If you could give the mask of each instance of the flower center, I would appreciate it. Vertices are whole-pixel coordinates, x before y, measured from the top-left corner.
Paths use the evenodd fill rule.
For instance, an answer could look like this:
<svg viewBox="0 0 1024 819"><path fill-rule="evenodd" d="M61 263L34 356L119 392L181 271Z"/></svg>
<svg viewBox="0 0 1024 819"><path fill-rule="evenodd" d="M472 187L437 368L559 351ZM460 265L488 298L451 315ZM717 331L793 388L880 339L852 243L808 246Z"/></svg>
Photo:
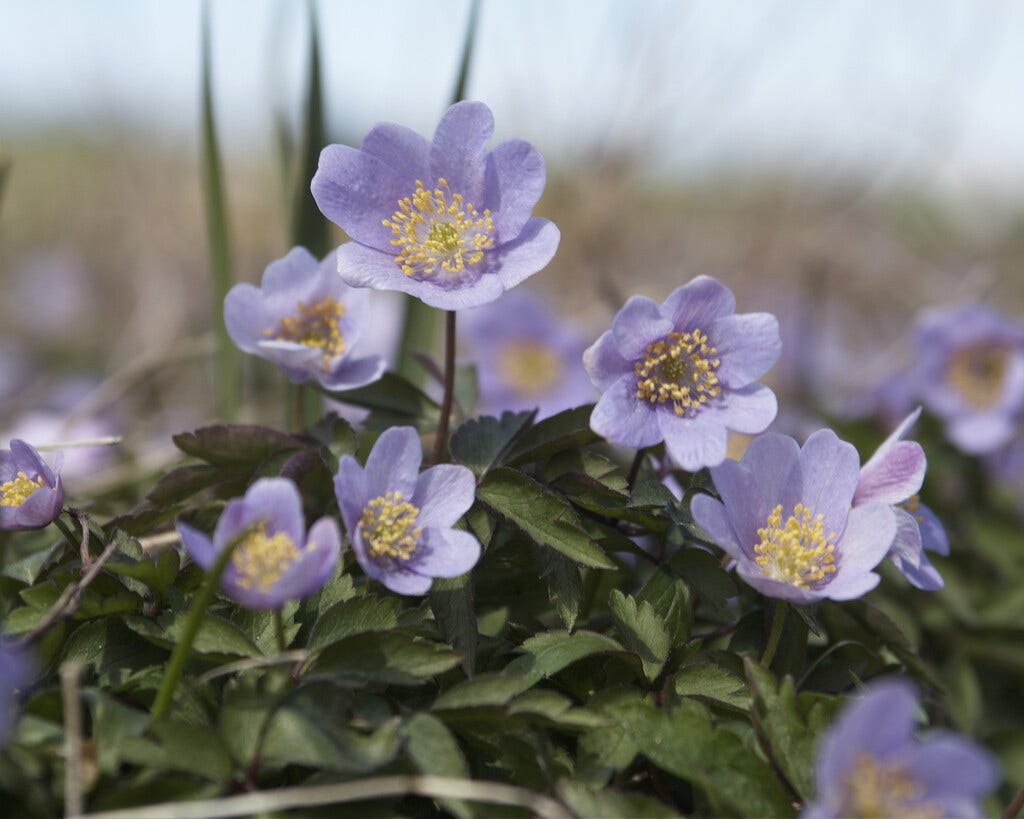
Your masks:
<svg viewBox="0 0 1024 819"><path fill-rule="evenodd" d="M910 776L902 764L881 762L862 752L857 758L852 771L846 780L846 799L841 815L869 819L882 819L895 816L920 818L942 816L943 812L937 804L920 801L924 791L922 785Z"/></svg>
<svg viewBox="0 0 1024 819"><path fill-rule="evenodd" d="M323 371L328 372L331 359L344 353L346 349L346 344L340 329L340 319L345 313L344 305L335 300L332 296L328 296L309 305L300 301L296 315L283 318L276 329L265 330L265 335L275 340L289 341L322 351Z"/></svg>
<svg viewBox="0 0 1024 819"><path fill-rule="evenodd" d="M261 523L258 527L244 538L232 555L232 563L238 574L238 584L244 588L257 588L262 592L267 592L281 578L288 568L299 557L299 550L287 534L280 531L268 537L265 524Z"/></svg>
<svg viewBox="0 0 1024 819"><path fill-rule="evenodd" d="M682 416L695 413L710 400L722 392L716 372L721 362L717 357L717 349L707 344L708 336L698 328L690 332L670 332L666 337L647 346L643 358L635 363L635 373L637 377L637 398L661 404L671 401L676 414Z"/></svg>
<svg viewBox="0 0 1024 819"><path fill-rule="evenodd" d="M919 494L916 493L905 500L896 505L910 513L919 524L924 522L924 516L919 514L921 506Z"/></svg>
<svg viewBox="0 0 1024 819"><path fill-rule="evenodd" d="M509 342L501 349L498 359L498 369L503 379L516 393L526 396L543 395L555 386L561 378L563 367L560 359L555 353L542 344L535 342Z"/></svg>
<svg viewBox="0 0 1024 819"><path fill-rule="evenodd" d="M359 523L360 534L365 542L369 544L369 554L372 558L379 559L384 557L401 560L408 560L417 547L423 528L415 526L420 511L418 507L404 500L401 491L387 493L372 500L365 507Z"/></svg>
<svg viewBox="0 0 1024 819"><path fill-rule="evenodd" d="M1002 394L1011 355L1011 348L1003 346L993 346L980 343L959 349L951 356L946 372L946 378L951 387L955 390L972 406L980 410L988 409L997 404Z"/></svg>
<svg viewBox="0 0 1024 819"><path fill-rule="evenodd" d="M0 506L11 507L19 507L25 503L31 495L46 485L43 476L32 479L23 471L19 471L15 478L0 485Z"/></svg>
<svg viewBox="0 0 1024 819"><path fill-rule="evenodd" d="M765 527L758 529L757 533L761 540L754 548L757 563L768 578L807 590L836 570L834 563L835 557L834 534L825 534L824 515L814 516L811 510L798 503L789 518L782 524L782 507L780 503L768 516Z"/></svg>
<svg viewBox="0 0 1024 819"><path fill-rule="evenodd" d="M446 180L441 178L433 191L427 190L421 181L416 180L416 192L398 202L398 209L390 219L383 220L383 224L391 229L393 236L391 244L400 250L395 260L406 275L431 276L439 267L447 273L457 275L481 261L485 251L493 247L494 226L490 211L485 209L482 215L460 194L452 193Z"/></svg>

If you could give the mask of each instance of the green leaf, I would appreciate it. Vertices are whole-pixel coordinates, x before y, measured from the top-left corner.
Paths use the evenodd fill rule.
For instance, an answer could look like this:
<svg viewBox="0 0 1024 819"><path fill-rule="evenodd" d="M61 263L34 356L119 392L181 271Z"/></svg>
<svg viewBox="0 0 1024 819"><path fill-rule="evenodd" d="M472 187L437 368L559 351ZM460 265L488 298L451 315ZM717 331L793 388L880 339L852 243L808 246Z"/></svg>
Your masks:
<svg viewBox="0 0 1024 819"><path fill-rule="evenodd" d="M438 423L440 412L439 406L416 386L401 376L386 372L379 380L363 387L345 391L330 391L321 388L321 392L338 401L378 412L381 422L387 421L391 424L410 424L422 429L433 429Z"/></svg>
<svg viewBox="0 0 1024 819"><path fill-rule="evenodd" d="M462 666L468 677L473 674L476 660L478 637L476 615L473 597L472 576L470 572L454 578L434 578L429 594L429 602L436 621L439 633L463 658Z"/></svg>
<svg viewBox="0 0 1024 819"><path fill-rule="evenodd" d="M490 706L503 706L510 702L513 697L525 690L532 684L530 677L523 675L513 675L506 673L489 673L479 675L471 679L460 682L438 696L433 705L433 710L449 710Z"/></svg>
<svg viewBox="0 0 1024 819"><path fill-rule="evenodd" d="M282 451L302 449L310 445L310 440L261 426L236 424L232 425L215 425L172 436L172 440L181 451L214 465L229 466L249 465L254 467L272 455Z"/></svg>
<svg viewBox="0 0 1024 819"><path fill-rule="evenodd" d="M651 605L646 602L638 604L635 599L613 589L609 598L609 610L625 647L640 657L644 674L650 682L657 678L667 658L670 645L669 633L664 622L654 611Z"/></svg>
<svg viewBox="0 0 1024 819"><path fill-rule="evenodd" d="M486 473L493 465L501 463L503 457L532 424L537 414L537 410L517 413L505 411L499 419L487 416L465 422L455 430L450 443L452 457L457 462L471 469L478 478Z"/></svg>
<svg viewBox="0 0 1024 819"><path fill-rule="evenodd" d="M346 679L402 685L417 685L458 665L463 658L443 645L394 631L389 632L357 634L331 644L312 662L311 673L335 675Z"/></svg>
<svg viewBox="0 0 1024 819"><path fill-rule="evenodd" d="M532 551L538 566L538 573L546 583L549 599L554 606L562 622L570 632L574 627L582 604L585 590L581 569L571 560L555 550L536 547Z"/></svg>
<svg viewBox="0 0 1024 819"><path fill-rule="evenodd" d="M228 621L215 615L207 614L202 621L192 646L192 652L208 655L211 660L226 662L236 658L262 656L261 652L239 628ZM157 619L135 615L123 616L123 622L132 631L164 648L170 648L178 643L187 617L185 613L168 613Z"/></svg>
<svg viewBox="0 0 1024 819"><path fill-rule="evenodd" d="M537 544L555 549L579 564L597 568L616 569L615 564L608 558L579 525L578 517L570 505L557 495L524 474L512 469L502 467L489 472L477 489L477 499L495 514L506 520Z"/></svg>
<svg viewBox="0 0 1024 819"><path fill-rule="evenodd" d="M413 715L401 728L400 735L405 741L406 752L420 774L466 779L470 776L469 767L456 739L442 722L430 714L421 712ZM454 799L441 799L441 803L453 814L461 819L474 816L474 812L469 803Z"/></svg>
<svg viewBox="0 0 1024 819"><path fill-rule="evenodd" d="M745 712L749 709L751 701L746 682L718 665L699 663L681 667L673 678L673 687L679 696L695 697L713 703L722 704Z"/></svg>
<svg viewBox="0 0 1024 819"><path fill-rule="evenodd" d="M838 705L838 700L815 694L806 694L797 699L792 678L786 675L778 684L773 674L745 657L746 676L753 696L753 710L754 726L763 749L805 801L811 798L815 792L814 779L815 762L820 733L829 725Z"/></svg>
<svg viewBox="0 0 1024 819"><path fill-rule="evenodd" d="M562 800L576 815L590 819L620 819L624 817L633 817L633 819L671 819L679 815L672 808L643 793L619 791L608 787L593 789L580 782L564 778L558 782L557 793Z"/></svg>
<svg viewBox="0 0 1024 819"><path fill-rule="evenodd" d="M223 467L209 464L192 464L176 468L162 475L153 487L145 496L152 504L163 505L179 503L193 496L199 492L225 480L226 474ZM231 478L238 477L232 472Z"/></svg>
<svg viewBox="0 0 1024 819"><path fill-rule="evenodd" d="M664 771L687 781L705 792L717 815L734 812L743 816L791 816L795 813L791 799L767 765L734 734L716 727L703 708L678 707L668 714L647 702L617 707L614 715L643 755Z"/></svg>
<svg viewBox="0 0 1024 819"><path fill-rule="evenodd" d="M553 675L575 662L593 654L625 651L622 645L614 639L598 633L584 630L580 630L573 633L565 631L551 631L538 634L524 641L520 649L526 654L506 666L505 673L511 675L525 674L535 681Z"/></svg>
<svg viewBox="0 0 1024 819"><path fill-rule="evenodd" d="M401 599L394 597L380 598L364 596L344 600L327 609L314 624L308 643L310 651L320 649L356 634L388 631L397 627L402 607Z"/></svg>
<svg viewBox="0 0 1024 819"><path fill-rule="evenodd" d="M105 569L113 574L134 579L152 589L160 599L165 599L168 590L177 576L180 566L179 554L173 549L166 549L151 557L145 554L136 539L122 532L114 532L113 539L118 542L118 550L105 565Z"/></svg>
<svg viewBox="0 0 1024 819"><path fill-rule="evenodd" d="M573 700L555 691L543 689L532 689L518 696L507 708L508 715L526 715L540 717L560 727L578 730L587 730L599 727L606 727L614 723L610 720L587 708L573 707Z"/></svg>
<svg viewBox="0 0 1024 819"><path fill-rule="evenodd" d="M164 651L130 631L118 617L106 617L83 625L73 631L65 644L62 658L65 662L75 660L92 669L101 685L115 687L123 685L141 672L160 666L166 662L167 656Z"/></svg>
<svg viewBox="0 0 1024 819"><path fill-rule="evenodd" d="M507 464L516 465L541 461L559 451L566 449L583 447L601 440L590 428L590 416L593 410L593 405L586 405L573 409L567 410L540 421L532 427L515 443L507 458Z"/></svg>
<svg viewBox="0 0 1024 819"><path fill-rule="evenodd" d="M715 556L700 549L692 548L684 548L677 552L670 561L671 568L684 579L699 601L709 609L709 613L716 617L725 616L727 601L737 594L736 586L729 574L724 570Z"/></svg>
<svg viewBox="0 0 1024 819"><path fill-rule="evenodd" d="M667 628L672 645L681 645L689 641L691 635L694 617L690 590L686 583L662 566L655 570L637 596L637 603L649 603L654 611L662 620Z"/></svg>

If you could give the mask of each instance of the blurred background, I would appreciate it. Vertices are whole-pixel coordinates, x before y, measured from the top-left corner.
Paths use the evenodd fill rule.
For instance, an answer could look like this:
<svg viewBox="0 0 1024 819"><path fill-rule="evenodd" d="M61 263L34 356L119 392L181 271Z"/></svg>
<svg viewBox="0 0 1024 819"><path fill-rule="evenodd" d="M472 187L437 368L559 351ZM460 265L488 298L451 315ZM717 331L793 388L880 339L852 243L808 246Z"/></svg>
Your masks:
<svg viewBox="0 0 1024 819"><path fill-rule="evenodd" d="M612 0L482 0L466 94L495 111L496 140L517 136L535 143L548 161L548 188L535 213L558 223L563 240L553 263L526 284L590 344L628 296L638 292L658 300L699 273L714 274L737 293L740 311L775 311L782 325L785 355L768 380L782 394L836 414L853 405L905 361L909 326L921 308L980 299L1018 317L1024 309L1024 5L998 0L903 0L877 5L848 0L753 0L743 3ZM123 445L70 452L68 480L84 492L117 480L127 458L156 469L172 455L169 434L215 420L213 333L221 305L212 305L200 151L203 4L197 0L0 0L0 429L39 444L123 436ZM213 0L209 5L212 93L226 192L234 280L258 283L264 267L290 247L289 218L307 95L310 31L308 4L283 0ZM378 120L397 121L429 135L453 94L470 8L468 0L320 1L317 5L326 141L353 144ZM242 419L281 424L281 413L257 401L259 380L273 381L272 365L247 360ZM379 345L394 344L400 311L385 303Z"/></svg>

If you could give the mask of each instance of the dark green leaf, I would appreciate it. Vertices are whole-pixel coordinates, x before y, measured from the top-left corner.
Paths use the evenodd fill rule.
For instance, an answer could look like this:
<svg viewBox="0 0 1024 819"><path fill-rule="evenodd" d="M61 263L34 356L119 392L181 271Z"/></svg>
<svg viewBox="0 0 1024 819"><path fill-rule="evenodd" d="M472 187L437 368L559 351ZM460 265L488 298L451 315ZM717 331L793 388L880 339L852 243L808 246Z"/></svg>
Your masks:
<svg viewBox="0 0 1024 819"><path fill-rule="evenodd" d="M399 685L416 685L458 665L462 658L443 645L392 631L393 632L357 634L331 644L313 661L311 671L317 674L328 674L351 680Z"/></svg>
<svg viewBox="0 0 1024 819"><path fill-rule="evenodd" d="M464 756L456 740L443 723L432 715L420 712L414 715L401 727L400 734L405 741L406 751L418 771L422 774L463 779L469 778L470 772ZM457 799L442 799L442 803L446 809L461 819L473 816L474 812L470 804Z"/></svg>
<svg viewBox="0 0 1024 819"><path fill-rule="evenodd" d="M570 634L566 631L551 631L538 634L524 641L520 649L526 654L507 665L504 673L514 675L525 674L535 681L553 675L575 662L593 654L625 651L622 645L610 637L590 631L580 630Z"/></svg>
<svg viewBox="0 0 1024 819"><path fill-rule="evenodd" d="M177 447L184 452L214 465L230 466L249 465L254 467L272 455L282 451L302 449L310 445L310 440L265 427L239 424L235 425L214 425L171 437Z"/></svg>
<svg viewBox="0 0 1024 819"><path fill-rule="evenodd" d="M455 578L434 578L429 595L430 606L435 618L440 635L463 657L463 669L467 675L472 676L475 667L478 638L476 615L473 597L472 575L468 573Z"/></svg>
<svg viewBox="0 0 1024 819"><path fill-rule="evenodd" d="M564 411L539 422L527 431L514 445L507 458L507 463L515 465L541 461L561 450L586 446L601 439L590 429L590 417L594 405L586 405L577 408Z"/></svg>
<svg viewBox="0 0 1024 819"><path fill-rule="evenodd" d="M686 583L701 603L706 606L712 615L722 617L725 613L727 601L737 594L736 587L731 577L722 567L718 558L711 554L700 549L692 548L684 548L675 554L670 561L671 568L685 579Z"/></svg>
<svg viewBox="0 0 1024 819"><path fill-rule="evenodd" d="M563 778L558 782L558 796L579 816L594 819L621 819L626 816L635 819L669 819L679 816L674 809L643 793L619 791L611 788L592 789L577 781Z"/></svg>
<svg viewBox="0 0 1024 819"><path fill-rule="evenodd" d="M203 619L192 646L192 652L209 655L211 660L226 661L243 657L261 657L261 652L238 627L218 616L207 614ZM123 621L129 629L162 647L170 648L178 642L184 627L185 614L168 613L157 620L137 615L123 616Z"/></svg>
<svg viewBox="0 0 1024 819"><path fill-rule="evenodd" d="M551 547L579 564L597 568L614 569L615 565L601 550L579 525L579 521L571 506L555 494L521 472L503 467L490 471L477 489L477 499L494 513L506 520L539 545Z"/></svg>
<svg viewBox="0 0 1024 819"><path fill-rule="evenodd" d="M455 430L450 443L452 457L456 462L468 467L479 477L486 473L493 465L501 463L503 456L525 432L533 422L537 411L518 413L504 412L500 419L488 416L467 421Z"/></svg>
<svg viewBox="0 0 1024 819"><path fill-rule="evenodd" d="M682 667L674 676L673 685L677 695L695 697L714 703L719 703L745 712L749 709L751 701L746 682L720 666L711 664L695 664Z"/></svg>
<svg viewBox="0 0 1024 819"><path fill-rule="evenodd" d="M655 612L665 624L673 645L682 645L690 639L694 617L690 589L684 581L675 576L664 567L658 567L648 580L637 596L637 603L649 603Z"/></svg>
<svg viewBox="0 0 1024 819"><path fill-rule="evenodd" d="M490 673L479 675L471 679L458 683L440 695L435 701L433 706L434 710L447 710L488 706L504 706L516 695L525 690L532 684L530 677L505 673Z"/></svg>
<svg viewBox="0 0 1024 819"><path fill-rule="evenodd" d="M533 554L538 566L538 574L546 583L549 599L554 606L562 622L569 631L574 628L584 596L584 583L581 569L574 562L555 550L534 547Z"/></svg>
<svg viewBox="0 0 1024 819"><path fill-rule="evenodd" d="M613 589L609 599L609 610L625 647L640 657L644 673L648 680L652 681L657 678L666 660L670 645L669 633L664 622L654 611L651 605L646 602L638 604L635 599Z"/></svg>
<svg viewBox="0 0 1024 819"><path fill-rule="evenodd" d="M308 641L308 649L313 650L322 648L356 634L388 631L397 627L402 606L400 599L396 597L377 598L363 596L344 600L328 608L315 623Z"/></svg>

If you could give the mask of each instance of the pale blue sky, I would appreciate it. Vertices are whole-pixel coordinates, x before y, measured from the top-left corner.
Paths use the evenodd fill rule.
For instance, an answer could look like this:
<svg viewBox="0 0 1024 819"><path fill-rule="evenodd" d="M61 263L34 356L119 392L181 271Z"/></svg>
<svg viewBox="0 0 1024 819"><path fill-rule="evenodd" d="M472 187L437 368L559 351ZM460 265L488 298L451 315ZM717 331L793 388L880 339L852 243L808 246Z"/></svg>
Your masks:
<svg viewBox="0 0 1024 819"><path fill-rule="evenodd" d="M584 160L596 152L628 151L658 170L747 172L780 163L801 177L862 172L880 180L909 178L946 189L992 190L1024 200L1024 4L1005 0L736 0L484 0L469 96L486 101L495 111L499 135L530 138L553 161ZM197 125L199 0L0 0L0 136L82 123L101 130L112 122L128 123L172 143L194 144ZM390 0L386 3L322 0L319 5L332 132L360 134L378 120L397 120L429 134L450 94L468 7L467 0ZM270 152L273 106L297 107L304 64L305 5L295 0L213 0L216 103L226 151Z"/></svg>

